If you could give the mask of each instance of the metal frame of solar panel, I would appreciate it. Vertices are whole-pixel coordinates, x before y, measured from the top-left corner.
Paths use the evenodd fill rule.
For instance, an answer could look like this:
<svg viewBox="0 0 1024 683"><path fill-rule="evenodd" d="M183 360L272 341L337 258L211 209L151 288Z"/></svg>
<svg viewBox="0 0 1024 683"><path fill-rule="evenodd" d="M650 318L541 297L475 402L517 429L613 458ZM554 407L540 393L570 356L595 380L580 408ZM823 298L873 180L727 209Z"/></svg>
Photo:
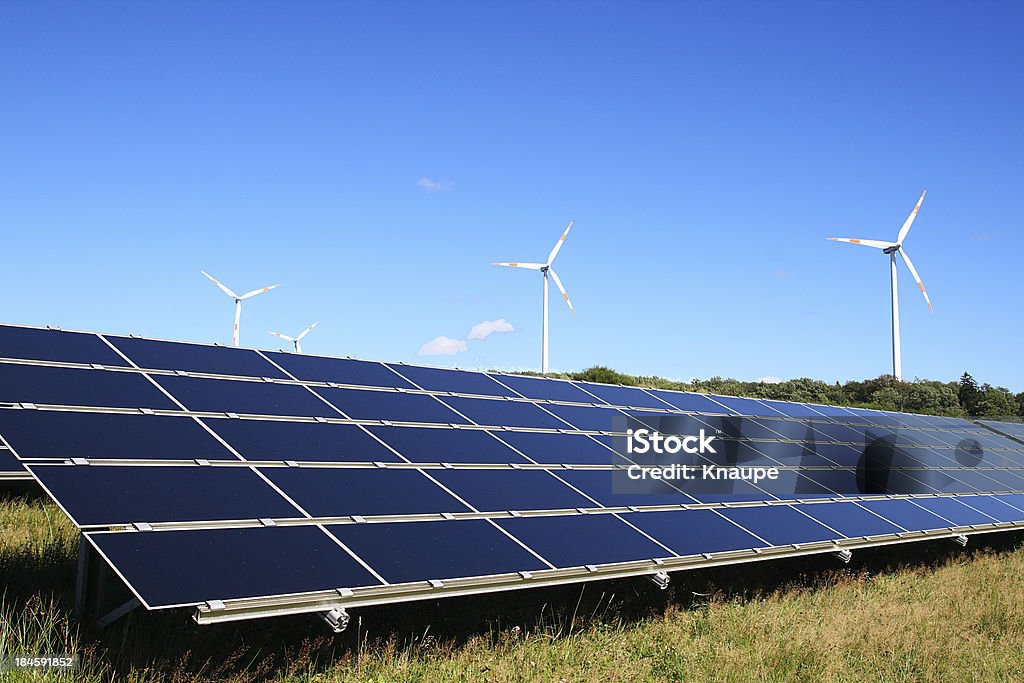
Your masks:
<svg viewBox="0 0 1024 683"><path fill-rule="evenodd" d="M193 607L199 623L318 611L334 628L344 628L348 607L642 575L664 588L670 571L817 553L833 553L845 560L856 548L937 538L965 541L970 534L1024 528L1024 443L1012 429L955 419L406 365L18 326L0 326L0 455L28 471L83 532L76 605L94 603L95 575L110 567L135 597L99 619L105 624L140 604L149 609ZM617 491L609 482L630 463L613 445L628 420L644 423L667 418L718 431L737 462L775 466L784 472L791 493L751 484L691 489L667 484L655 492ZM875 491L863 474L869 443L884 442L886 481Z"/></svg>

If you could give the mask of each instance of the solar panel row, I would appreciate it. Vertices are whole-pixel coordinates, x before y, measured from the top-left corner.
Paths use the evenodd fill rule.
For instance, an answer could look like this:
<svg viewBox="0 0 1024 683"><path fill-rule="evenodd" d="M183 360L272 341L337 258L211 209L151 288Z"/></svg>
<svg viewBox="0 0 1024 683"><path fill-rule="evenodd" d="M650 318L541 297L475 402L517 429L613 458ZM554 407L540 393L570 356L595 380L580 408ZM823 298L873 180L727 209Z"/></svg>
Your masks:
<svg viewBox="0 0 1024 683"><path fill-rule="evenodd" d="M712 559L715 554L825 543L902 535L914 538L929 530L974 530L1024 522L1023 495L794 504L768 508L750 507L511 518L310 525L129 532L89 532L88 537L128 580L149 607L194 606L217 599L228 600L346 588L351 589L472 577L638 562L670 564L672 559L696 556Z"/></svg>
<svg viewBox="0 0 1024 683"><path fill-rule="evenodd" d="M322 609L325 604L361 604L661 571L668 569L1017 527L1024 522L1024 444L1009 435L962 420L339 359L49 330L0 326L0 409L0 468L15 455L84 531L86 537L149 608L198 605L200 621ZM680 434L706 430L720 440L720 453L690 456L692 464L763 465L783 468L772 485L738 480L631 484L622 475L633 458L622 449L623 431L645 425Z"/></svg>
<svg viewBox="0 0 1024 683"><path fill-rule="evenodd" d="M259 352L249 349L150 340L129 337L3 326L3 344L0 348L0 357L125 369L135 367L168 372L203 373L214 375L343 384L352 386L381 387L494 396L511 396L542 400L727 414L825 418L834 416L853 423L908 427L958 427L977 430L977 425L954 418L912 415L844 408L607 385L468 371L460 371L345 359L319 357L277 352ZM63 377L82 378L82 373L71 373Z"/></svg>

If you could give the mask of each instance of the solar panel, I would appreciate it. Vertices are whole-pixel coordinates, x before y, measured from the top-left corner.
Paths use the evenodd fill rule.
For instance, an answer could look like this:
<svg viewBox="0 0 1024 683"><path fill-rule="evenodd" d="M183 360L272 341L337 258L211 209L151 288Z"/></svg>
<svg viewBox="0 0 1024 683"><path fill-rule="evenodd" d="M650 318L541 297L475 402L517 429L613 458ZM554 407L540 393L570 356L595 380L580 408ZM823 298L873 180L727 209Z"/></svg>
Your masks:
<svg viewBox="0 0 1024 683"><path fill-rule="evenodd" d="M0 326L0 475L29 472L82 530L88 552L111 566L147 609L191 607L202 623L626 576L656 575L666 571L1024 527L1024 449L1017 426L667 391L89 334ZM715 450L648 460L624 450L626 428L655 428L670 434L713 434ZM630 467L671 462L701 468L777 467L778 479L633 480Z"/></svg>

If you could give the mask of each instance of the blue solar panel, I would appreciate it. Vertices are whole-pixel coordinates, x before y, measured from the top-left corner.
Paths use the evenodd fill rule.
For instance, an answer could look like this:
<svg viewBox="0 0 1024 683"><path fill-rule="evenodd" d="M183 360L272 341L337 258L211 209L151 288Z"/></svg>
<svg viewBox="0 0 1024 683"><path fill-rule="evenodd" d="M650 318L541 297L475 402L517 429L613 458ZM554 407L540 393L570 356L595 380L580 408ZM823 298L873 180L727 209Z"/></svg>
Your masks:
<svg viewBox="0 0 1024 683"><path fill-rule="evenodd" d="M489 463L496 464L527 463L528 461L486 431L461 429L455 430L418 427L375 427L368 427L372 433L412 463Z"/></svg>
<svg viewBox="0 0 1024 683"><path fill-rule="evenodd" d="M11 473L11 474L24 472L24 468L21 463L17 460L11 452L0 447L0 473Z"/></svg>
<svg viewBox="0 0 1024 683"><path fill-rule="evenodd" d="M388 581L394 583L447 579L456 577L479 576L546 569L545 564L489 522L481 520L338 525L329 527L330 532L368 562Z"/></svg>
<svg viewBox="0 0 1024 683"><path fill-rule="evenodd" d="M956 499L961 502L1000 522L1015 522L1024 520L1024 512L1010 505L997 497L989 496L963 496Z"/></svg>
<svg viewBox="0 0 1024 683"><path fill-rule="evenodd" d="M837 406L815 405L815 410L830 418L849 424L870 424L870 421L846 408Z"/></svg>
<svg viewBox="0 0 1024 683"><path fill-rule="evenodd" d="M314 517L359 516L467 512L468 508L416 470L387 470L379 469L286 467L288 468L265 468L262 472L288 496Z"/></svg>
<svg viewBox="0 0 1024 683"><path fill-rule="evenodd" d="M552 404L544 407L549 411L577 429L588 431L615 431L617 422L625 423L625 417L624 413L614 408L606 408L574 406Z"/></svg>
<svg viewBox="0 0 1024 683"><path fill-rule="evenodd" d="M509 387L524 397L541 400L581 403L594 403L600 401L567 380L561 380L512 375L492 375L494 379Z"/></svg>
<svg viewBox="0 0 1024 683"><path fill-rule="evenodd" d="M863 431L846 424L828 423L815 422L812 426L814 430L822 435L823 439L820 437L815 439L816 441L825 440L834 441L838 443L849 443L862 444L864 438Z"/></svg>
<svg viewBox="0 0 1024 683"><path fill-rule="evenodd" d="M125 577L149 607L195 604L211 600L235 599L333 589L339 586L367 586L381 583L320 528L308 526L267 528L232 528L207 530L112 533L92 533L86 536Z"/></svg>
<svg viewBox="0 0 1024 683"><path fill-rule="evenodd" d="M338 413L303 386L261 382L241 381L175 376L155 376L155 380L189 410L201 412L215 412L262 415L321 417L341 417Z"/></svg>
<svg viewBox="0 0 1024 683"><path fill-rule="evenodd" d="M848 537L874 536L901 533L903 529L855 503L847 502L802 505L795 507L814 519Z"/></svg>
<svg viewBox="0 0 1024 683"><path fill-rule="evenodd" d="M71 466L34 464L29 466L32 473L61 505L77 525L114 525L140 522L199 521L254 519L262 517L296 517L300 514L268 484L248 468L236 467L151 467L144 470L125 466Z"/></svg>
<svg viewBox="0 0 1024 683"><path fill-rule="evenodd" d="M359 426L342 424L232 419L217 419L205 418L205 423L247 460L263 460L317 462L402 462L400 458Z"/></svg>
<svg viewBox="0 0 1024 683"><path fill-rule="evenodd" d="M817 410L818 406L801 403L792 403L781 401L763 399L759 399L764 405L777 412L783 415L796 418L808 418L821 420L825 414Z"/></svg>
<svg viewBox="0 0 1024 683"><path fill-rule="evenodd" d="M298 380L317 382L329 382L352 385L413 389L413 385L400 377L382 363L345 359L329 358L278 352L264 352L265 356Z"/></svg>
<svg viewBox="0 0 1024 683"><path fill-rule="evenodd" d="M673 406L659 399L655 396L637 387L616 386L582 382L575 383L589 393L609 404L618 406L641 407L663 410L671 410Z"/></svg>
<svg viewBox="0 0 1024 683"><path fill-rule="evenodd" d="M534 404L525 402L490 399L480 399L460 397L444 397L443 401L457 411L479 425L522 427L541 429L565 429L570 426Z"/></svg>
<svg viewBox="0 0 1024 683"><path fill-rule="evenodd" d="M908 500L869 500L860 503L867 509L908 530L928 530L946 528L956 525L950 521L943 519Z"/></svg>
<svg viewBox="0 0 1024 683"><path fill-rule="evenodd" d="M722 515L763 539L770 545L777 546L841 539L842 535L815 521L795 508L788 506L778 506L767 510L751 507L726 509L721 511Z"/></svg>
<svg viewBox="0 0 1024 683"><path fill-rule="evenodd" d="M1024 424L987 421L983 421L984 424L1002 433L1013 437L1019 440L1024 440ZM1022 444L1017 444L1015 445L1019 446Z"/></svg>
<svg viewBox="0 0 1024 683"><path fill-rule="evenodd" d="M87 369L65 368L0 363L0 402L125 408L177 409L175 405L155 387L143 377L133 373Z"/></svg>
<svg viewBox="0 0 1024 683"><path fill-rule="evenodd" d="M913 501L919 506L932 513L941 517L957 526L965 526L983 524L990 524L998 520L953 498L924 498Z"/></svg>
<svg viewBox="0 0 1024 683"><path fill-rule="evenodd" d="M1024 495L1018 494L1010 494L1006 495L998 495L993 497L993 498L1018 510L1024 512Z"/></svg>
<svg viewBox="0 0 1024 683"><path fill-rule="evenodd" d="M708 395L695 393L670 392L662 390L653 389L649 392L680 410L686 411L701 412L716 414L727 414L731 412L721 404Z"/></svg>
<svg viewBox="0 0 1024 683"><path fill-rule="evenodd" d="M100 364L105 366L124 367L130 365L114 351L98 336L94 334L51 330L0 325L0 358L5 358L85 364Z"/></svg>
<svg viewBox="0 0 1024 683"><path fill-rule="evenodd" d="M611 438L578 434L558 434L539 432L499 432L499 438L535 462L549 464L595 464L600 465L627 464L627 460L615 450Z"/></svg>
<svg viewBox="0 0 1024 683"><path fill-rule="evenodd" d="M610 471L588 470L571 470L557 473L559 477L606 507L645 506L693 504L698 500L671 483L663 481L632 482L621 472L613 482ZM689 491L692 487L686 486L685 490ZM585 507L593 507L592 503Z"/></svg>
<svg viewBox="0 0 1024 683"><path fill-rule="evenodd" d="M317 388L316 391L347 416L354 419L383 420L419 423L468 424L467 420L454 412L431 395L367 390L331 388Z"/></svg>
<svg viewBox="0 0 1024 683"><path fill-rule="evenodd" d="M140 368L149 369L178 370L212 374L285 379L287 376L255 351L241 348L193 344L124 337L109 337L109 341Z"/></svg>
<svg viewBox="0 0 1024 683"><path fill-rule="evenodd" d="M713 396L713 399L724 406L730 411L739 415L756 416L775 415L776 413L756 399L742 397L728 396Z"/></svg>
<svg viewBox="0 0 1024 683"><path fill-rule="evenodd" d="M443 485L457 494L479 511L494 511L548 509L569 509L579 507L594 507L594 503L547 472L532 470L486 470L465 469L434 471L430 473Z"/></svg>
<svg viewBox="0 0 1024 683"><path fill-rule="evenodd" d="M516 395L484 373L480 372L462 371L407 365L397 365L391 364L392 369L424 390L440 392L449 392L498 396Z"/></svg>
<svg viewBox="0 0 1024 683"><path fill-rule="evenodd" d="M712 503L774 500L781 497L756 486L748 481L727 479L726 480L698 479L688 484L682 489L699 503Z"/></svg>
<svg viewBox="0 0 1024 683"><path fill-rule="evenodd" d="M22 459L53 458L122 459L237 460L235 456L190 417L129 414L112 414L38 410L0 410L0 433Z"/></svg>
<svg viewBox="0 0 1024 683"><path fill-rule="evenodd" d="M763 547L764 543L720 515L716 511L696 509L681 511L639 513L628 516L628 520L635 526L671 549L675 554L683 556L730 551Z"/></svg>
<svg viewBox="0 0 1024 683"><path fill-rule="evenodd" d="M605 514L592 515L522 518L497 520L497 524L537 552L556 567L569 567L604 564L667 557L673 555L670 551L651 540L613 515Z"/></svg>

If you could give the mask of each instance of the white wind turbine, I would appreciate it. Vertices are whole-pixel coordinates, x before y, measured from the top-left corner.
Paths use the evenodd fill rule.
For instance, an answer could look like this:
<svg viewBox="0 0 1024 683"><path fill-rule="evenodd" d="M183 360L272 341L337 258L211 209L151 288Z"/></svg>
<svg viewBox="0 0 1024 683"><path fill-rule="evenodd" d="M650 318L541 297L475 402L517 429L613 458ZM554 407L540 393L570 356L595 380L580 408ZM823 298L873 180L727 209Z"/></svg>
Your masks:
<svg viewBox="0 0 1024 683"><path fill-rule="evenodd" d="M220 289L229 296L233 298L235 302L235 313L232 344L234 346L239 346L239 326L242 301L280 286L280 284L277 284L252 291L240 296L236 294L220 282L204 271L201 271L203 275L216 285Z"/></svg>
<svg viewBox="0 0 1024 683"><path fill-rule="evenodd" d="M570 221L567 228L551 250L545 263L534 263L500 262L492 265L539 270L543 275L543 313L542 336L542 359L541 367L542 373L548 373L548 273L551 276L573 314L575 313L565 289L552 267L553 262L571 229L574 222Z"/></svg>
<svg viewBox="0 0 1024 683"><path fill-rule="evenodd" d="M899 318L898 286L896 252L900 254L922 293L928 305L930 311L934 313L929 297L914 265L903 247L903 243L919 211L927 191L924 191L914 208L901 228L895 242L847 238L827 238L830 240L862 245L879 249L890 256L892 312L892 336L893 374L898 381L902 379Z"/></svg>
<svg viewBox="0 0 1024 683"><path fill-rule="evenodd" d="M287 341L293 342L294 350L298 353L302 353L300 342L300 340L316 327L319 323L319 320L311 325L296 337L290 337L274 331L270 331L271 334Z"/></svg>

